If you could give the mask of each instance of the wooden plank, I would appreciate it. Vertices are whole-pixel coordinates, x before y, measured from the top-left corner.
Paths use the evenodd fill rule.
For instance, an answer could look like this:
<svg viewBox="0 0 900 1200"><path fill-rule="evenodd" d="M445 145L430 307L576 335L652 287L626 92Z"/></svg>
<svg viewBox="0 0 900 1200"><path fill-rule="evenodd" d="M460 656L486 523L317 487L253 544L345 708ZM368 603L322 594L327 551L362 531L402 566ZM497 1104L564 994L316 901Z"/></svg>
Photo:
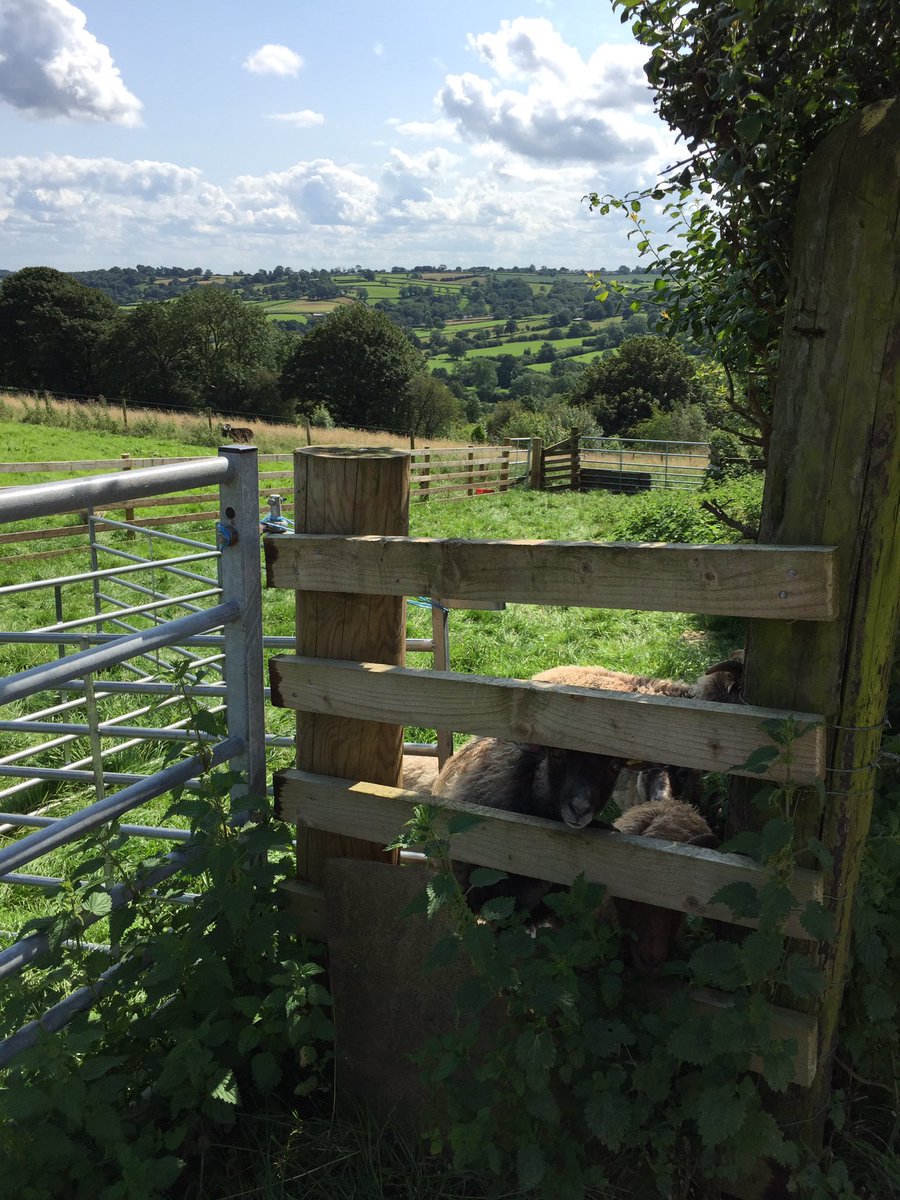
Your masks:
<svg viewBox="0 0 900 1200"><path fill-rule="evenodd" d="M266 544L267 585L302 590L350 590L372 594L475 596L522 603L754 616L786 620L832 620L838 612L834 572L834 547L789 547L578 542L356 537L305 537L287 534Z"/></svg>
<svg viewBox="0 0 900 1200"><path fill-rule="evenodd" d="M327 934L324 893L322 888L296 879L287 879L279 883L279 892L285 906L296 919L298 934L314 940L325 941Z"/></svg>
<svg viewBox="0 0 900 1200"><path fill-rule="evenodd" d="M88 531L89 526L85 524L79 524L66 527L56 527L49 529L34 529L4 534L0 534L0 544L49 539L75 535L82 535Z"/></svg>
<svg viewBox="0 0 900 1200"><path fill-rule="evenodd" d="M711 897L724 885L738 881L761 887L769 874L745 856L720 854L715 851L599 829L569 830L560 822L449 801L412 791L287 769L274 774L276 808L281 818L333 834L354 836L385 845L395 840L415 805L432 802L447 810L473 812L484 819L479 826L452 839L452 854L458 860L570 885L581 872L590 881L604 884L613 895L753 928L757 921L735 918L725 905L711 903ZM810 870L796 871L791 887L799 908L822 895L821 874ZM787 927L793 937L810 939L794 913Z"/></svg>
<svg viewBox="0 0 900 1200"><path fill-rule="evenodd" d="M691 766L710 771L728 771L745 762L755 749L771 743L761 725L762 720L785 717L788 713L774 709L607 691L386 665L308 657L276 656L269 661L273 705L364 720L392 721L613 755L618 757ZM809 783L822 776L825 754L825 729L818 723L793 744L790 776L796 784ZM764 777L783 780L786 767L777 762ZM814 714L794 713L805 724L822 721Z"/></svg>
<svg viewBox="0 0 900 1200"><path fill-rule="evenodd" d="M294 500L301 530L308 533L337 532L343 534L408 534L409 525L409 460L406 452L375 449L308 447L295 452ZM297 596L297 647L300 653L350 659L365 655L401 665L405 660L406 607L402 597L350 594L340 589ZM379 783L395 785L402 779L403 726L387 722L381 713L360 721L326 710L314 712L307 708L297 711L297 767L339 775L370 774ZM394 861L397 855L385 854L381 846L360 838L328 836L306 831L298 839L298 873L312 883L320 883L327 857L345 857Z"/></svg>

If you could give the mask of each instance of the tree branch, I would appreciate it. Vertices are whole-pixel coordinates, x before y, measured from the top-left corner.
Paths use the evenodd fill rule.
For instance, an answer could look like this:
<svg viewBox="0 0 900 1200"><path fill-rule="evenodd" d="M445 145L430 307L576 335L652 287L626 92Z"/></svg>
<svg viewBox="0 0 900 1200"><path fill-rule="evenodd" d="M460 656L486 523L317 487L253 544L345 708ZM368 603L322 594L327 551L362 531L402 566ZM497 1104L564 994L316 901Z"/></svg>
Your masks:
<svg viewBox="0 0 900 1200"><path fill-rule="evenodd" d="M712 515L721 523L738 532L750 540L757 541L759 536L759 529L750 526L732 517L715 502L708 500L703 500L700 506Z"/></svg>

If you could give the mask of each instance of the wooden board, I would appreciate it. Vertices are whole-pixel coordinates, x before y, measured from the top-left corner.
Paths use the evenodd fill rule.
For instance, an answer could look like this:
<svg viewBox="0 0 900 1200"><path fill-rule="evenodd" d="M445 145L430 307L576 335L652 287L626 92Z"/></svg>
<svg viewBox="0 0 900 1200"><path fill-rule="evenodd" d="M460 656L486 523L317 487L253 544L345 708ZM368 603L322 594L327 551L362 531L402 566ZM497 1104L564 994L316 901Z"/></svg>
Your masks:
<svg viewBox="0 0 900 1200"><path fill-rule="evenodd" d="M324 832L359 837L386 845L396 838L415 805L432 802L448 810L473 812L484 819L478 827L452 839L452 854L459 860L570 885L581 872L588 880L604 884L613 895L753 928L757 921L734 918L728 908L709 900L725 884L742 880L759 887L767 877L765 870L744 856L719 854L715 851L597 829L573 831L558 822L425 796L421 793L287 769L275 774L276 809L281 817ZM821 875L815 871L795 871L792 889L799 907L822 896ZM794 915L788 923L788 931L797 938L811 939Z"/></svg>
<svg viewBox="0 0 900 1200"><path fill-rule="evenodd" d="M392 721L606 754L629 759L691 766L708 771L730 771L744 763L758 747L772 744L761 726L762 720L788 715L779 710L555 685L332 659L277 656L269 660L273 705L366 720ZM821 776L824 767L825 732L821 723L796 740L792 749L791 780L808 784ZM784 765L775 764L764 778L784 778ZM814 714L793 714L806 724L822 720ZM763 776L738 769L735 773Z"/></svg>
<svg viewBox="0 0 900 1200"><path fill-rule="evenodd" d="M267 585L309 591L323 590L378 594L475 596L522 603L700 613L780 619L830 621L837 615L838 603L833 574L834 547L792 547L520 541L284 535L266 546Z"/></svg>

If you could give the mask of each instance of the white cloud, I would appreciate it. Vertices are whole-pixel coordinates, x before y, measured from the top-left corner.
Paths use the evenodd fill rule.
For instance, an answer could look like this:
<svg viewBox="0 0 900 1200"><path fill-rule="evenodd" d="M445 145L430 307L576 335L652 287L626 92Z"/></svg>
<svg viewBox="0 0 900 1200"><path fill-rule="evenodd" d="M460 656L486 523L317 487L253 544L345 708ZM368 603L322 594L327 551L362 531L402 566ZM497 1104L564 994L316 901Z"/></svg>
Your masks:
<svg viewBox="0 0 900 1200"><path fill-rule="evenodd" d="M389 118L387 124L395 128L399 134L413 138L423 138L447 140L456 140L458 136L456 122L446 119L425 122L417 121L403 121L398 118Z"/></svg>
<svg viewBox="0 0 900 1200"><path fill-rule="evenodd" d="M278 44L265 44L248 56L243 65L245 69L252 73L259 74L272 74L282 76L296 76L304 64L301 56L286 46Z"/></svg>
<svg viewBox="0 0 900 1200"><path fill-rule="evenodd" d="M5 0L0 6L0 43L4 47L0 62L0 98L30 117L46 118L61 117L134 126L141 124L141 103L125 86L108 48L87 31L85 14L67 0Z"/></svg>
<svg viewBox="0 0 900 1200"><path fill-rule="evenodd" d="M385 52L385 48L382 42L378 41L373 46L373 53L379 57L383 56Z"/></svg>
<svg viewBox="0 0 900 1200"><path fill-rule="evenodd" d="M469 45L492 70L492 78L471 72L447 76L436 103L444 119L452 121L460 134L474 141L488 141L534 161L556 164L581 162L607 166L626 163L634 169L646 162L660 160L668 146L658 119L653 116L649 90L641 67L645 53L639 46L601 46L587 61L563 39L548 19L523 17L502 21L498 32L469 36Z"/></svg>
<svg viewBox="0 0 900 1200"><path fill-rule="evenodd" d="M268 114L270 119L286 122L300 128L306 128L321 125L326 121L324 115L308 109L293 112Z"/></svg>

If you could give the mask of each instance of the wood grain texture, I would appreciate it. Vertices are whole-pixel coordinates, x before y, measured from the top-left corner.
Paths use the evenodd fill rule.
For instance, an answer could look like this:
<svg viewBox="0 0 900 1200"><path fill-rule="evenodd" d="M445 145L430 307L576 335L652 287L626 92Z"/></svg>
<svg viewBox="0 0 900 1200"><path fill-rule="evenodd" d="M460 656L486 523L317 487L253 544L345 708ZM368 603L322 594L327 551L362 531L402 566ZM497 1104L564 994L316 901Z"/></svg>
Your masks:
<svg viewBox="0 0 900 1200"><path fill-rule="evenodd" d="M282 818L340 835L350 831L385 846L396 838L415 804L432 802L445 810L472 812L484 818L477 828L453 838L452 853L459 860L570 885L581 872L590 881L601 883L614 895L740 925L755 926L755 921L734 918L727 906L711 903L711 897L725 884L742 880L760 887L768 874L747 857L597 829L571 831L559 822L430 797L417 792L286 769L275 775L276 808ZM798 906L821 897L821 875L805 869L794 874L793 891ZM792 936L809 938L795 915L789 921Z"/></svg>
<svg viewBox="0 0 900 1200"><path fill-rule="evenodd" d="M311 533L395 534L408 532L409 458L405 452L312 447L295 452L295 507L297 527ZM343 590L297 593L297 647L300 654L324 655L336 659L357 659L363 652L391 664L405 661L405 605L402 597L360 595ZM300 768L344 776L372 775L378 782L399 785L402 773L403 727L374 712L361 720L348 714L304 711L297 715L297 763ZM379 845L348 834L336 837L306 832L298 837L298 872L306 880L319 883L327 856L394 860Z"/></svg>
<svg viewBox="0 0 900 1200"><path fill-rule="evenodd" d="M833 571L834 548L829 546L786 547L482 540L410 538L309 538L287 535L267 544L267 579L270 587L340 590L344 585L371 594L440 595L502 599L509 602L827 621L839 611Z"/></svg>
<svg viewBox="0 0 900 1200"><path fill-rule="evenodd" d="M625 693L390 666L371 662L339 662L323 659L277 656L269 660L272 701L275 705L342 717L387 720L613 755L619 757L692 766L705 770L728 771L745 762L754 750L770 742L760 722L786 715L779 710ZM796 782L811 782L822 775L826 739L821 725L796 740L789 774ZM785 775L784 765L776 763L764 776L776 779ZM814 714L796 714L805 724L819 720ZM361 777L345 770L343 777Z"/></svg>

